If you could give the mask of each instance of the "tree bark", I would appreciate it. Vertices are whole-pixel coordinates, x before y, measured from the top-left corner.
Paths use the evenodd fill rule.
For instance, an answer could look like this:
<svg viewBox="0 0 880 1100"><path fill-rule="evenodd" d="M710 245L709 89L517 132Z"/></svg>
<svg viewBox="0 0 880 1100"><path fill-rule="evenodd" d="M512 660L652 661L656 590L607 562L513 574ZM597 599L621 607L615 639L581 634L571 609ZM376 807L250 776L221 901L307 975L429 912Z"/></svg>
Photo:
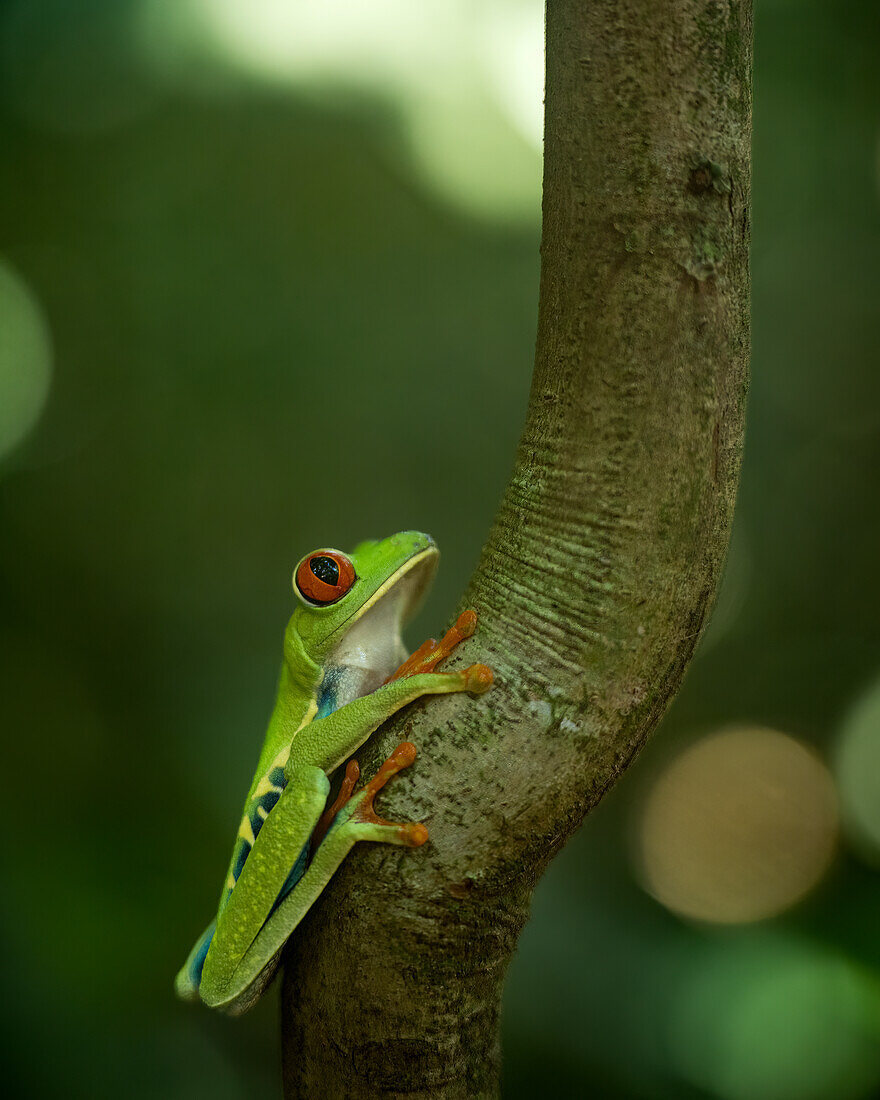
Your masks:
<svg viewBox="0 0 880 1100"><path fill-rule="evenodd" d="M390 786L381 811L389 818L427 822L431 842L418 852L358 845L287 948L282 999L285 1097L491 1098L498 1092L500 999L504 976L528 912L531 891L548 862L634 758L677 689L711 606L725 553L740 462L747 381L751 12L750 0L548 0L542 264L536 362L528 414L513 473L477 570L461 603L479 612L479 629L449 667L480 660L495 668L496 687L480 699L449 697L416 704L380 731L360 757L369 771L404 737L419 746L418 763Z"/></svg>

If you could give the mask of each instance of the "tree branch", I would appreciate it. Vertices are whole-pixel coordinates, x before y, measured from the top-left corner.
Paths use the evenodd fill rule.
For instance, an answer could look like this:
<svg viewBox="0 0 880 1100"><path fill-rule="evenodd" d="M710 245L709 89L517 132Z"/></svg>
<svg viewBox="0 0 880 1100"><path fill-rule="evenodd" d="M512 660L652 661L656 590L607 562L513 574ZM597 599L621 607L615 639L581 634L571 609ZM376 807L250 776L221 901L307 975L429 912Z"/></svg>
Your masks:
<svg viewBox="0 0 880 1100"><path fill-rule="evenodd" d="M283 993L286 1097L483 1097L497 1094L499 1067L499 1003L504 975L527 915L531 890L550 859L636 755L677 689L712 603L727 543L741 453L747 373L751 12L749 0L590 0L549 0L542 262L536 366L528 413L511 480L462 606L476 607L481 625L455 662L484 661L496 669L496 688L480 700L451 697L416 705L381 731L361 760L373 766L404 736L419 746L419 761L384 800L386 816L427 822L432 841L418 853L364 845L355 850L287 948Z"/></svg>

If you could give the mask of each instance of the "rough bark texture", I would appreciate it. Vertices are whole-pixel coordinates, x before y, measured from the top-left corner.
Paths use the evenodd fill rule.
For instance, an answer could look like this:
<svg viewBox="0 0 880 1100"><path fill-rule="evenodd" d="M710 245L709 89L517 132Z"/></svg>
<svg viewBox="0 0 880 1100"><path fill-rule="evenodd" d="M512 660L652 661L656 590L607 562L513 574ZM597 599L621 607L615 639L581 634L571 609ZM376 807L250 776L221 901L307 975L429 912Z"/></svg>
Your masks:
<svg viewBox="0 0 880 1100"><path fill-rule="evenodd" d="M286 1098L491 1097L498 1092L500 995L505 972L527 915L531 890L550 859L638 752L675 693L711 606L727 543L741 452L747 374L751 13L749 0L549 0L542 264L536 367L527 420L511 481L463 604L478 609L481 626L454 663L482 660L495 667L496 687L480 700L452 697L415 705L382 731L361 757L368 770L405 736L419 746L419 760L382 798L386 816L427 822L432 840L419 853L363 844L355 850L287 950L283 1000Z"/></svg>

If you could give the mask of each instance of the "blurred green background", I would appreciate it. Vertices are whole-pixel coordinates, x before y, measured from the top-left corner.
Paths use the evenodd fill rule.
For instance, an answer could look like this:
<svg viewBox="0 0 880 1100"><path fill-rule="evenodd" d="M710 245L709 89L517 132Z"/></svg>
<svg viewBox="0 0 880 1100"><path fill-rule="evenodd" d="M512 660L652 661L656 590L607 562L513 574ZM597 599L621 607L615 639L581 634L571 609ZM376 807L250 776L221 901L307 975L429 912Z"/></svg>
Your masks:
<svg viewBox="0 0 880 1100"><path fill-rule="evenodd" d="M235 1098L280 1095L276 993L238 1022L175 1003L170 980L213 908L273 693L293 563L315 543L342 545L412 526L432 531L444 551L444 569L411 638L441 627L473 565L510 467L527 397L535 330L539 240L542 13L539 0L378 0L368 5L339 0L5 0L0 6L0 720L3 729L2 1026L7 1091L16 1096ZM510 974L505 1003L505 1097L591 1096L739 1100L847 1100L880 1095L880 369L880 224L878 172L880 24L874 0L757 0L754 170L754 373L742 487L721 602L680 696L650 748L548 872Z"/></svg>

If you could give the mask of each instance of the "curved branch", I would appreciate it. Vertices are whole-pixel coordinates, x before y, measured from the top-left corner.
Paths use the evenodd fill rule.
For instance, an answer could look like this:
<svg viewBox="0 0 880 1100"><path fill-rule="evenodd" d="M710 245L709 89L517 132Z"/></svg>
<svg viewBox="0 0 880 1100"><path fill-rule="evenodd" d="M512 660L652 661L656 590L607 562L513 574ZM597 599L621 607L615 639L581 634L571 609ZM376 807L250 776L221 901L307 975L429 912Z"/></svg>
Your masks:
<svg viewBox="0 0 880 1100"><path fill-rule="evenodd" d="M287 1097L494 1096L499 1072L498 1020L502 979L527 913L531 890L549 860L635 756L677 689L713 600L728 537L740 459L747 374L751 10L748 0L680 0L672 6L645 0L549 0L542 266L536 364L528 415L511 480L462 606L476 607L481 626L456 660L488 662L496 670L496 688L478 701L451 697L416 705L380 733L363 758L373 765L404 736L419 745L419 762L386 797L385 814L429 823L432 842L419 854L363 845L355 851L288 947L283 995L286 1093Z"/></svg>

